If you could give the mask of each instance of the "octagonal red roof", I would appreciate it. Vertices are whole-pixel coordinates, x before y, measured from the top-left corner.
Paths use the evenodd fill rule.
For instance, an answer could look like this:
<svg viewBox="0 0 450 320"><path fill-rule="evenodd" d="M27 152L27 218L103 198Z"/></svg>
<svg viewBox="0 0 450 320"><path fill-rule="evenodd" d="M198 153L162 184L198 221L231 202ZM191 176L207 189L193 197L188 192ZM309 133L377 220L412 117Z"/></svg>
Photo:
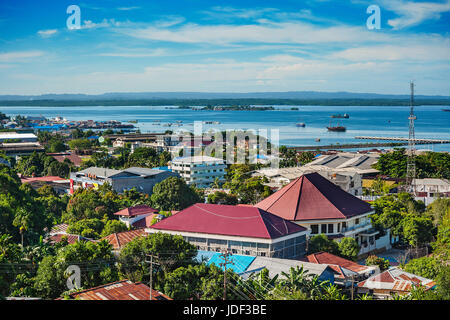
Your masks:
<svg viewBox="0 0 450 320"><path fill-rule="evenodd" d="M288 220L294 221L309 220L334 219L343 219L363 214L373 210L369 204L345 191L317 173L310 173L302 176L296 179L289 184L257 204L255 206Z"/></svg>

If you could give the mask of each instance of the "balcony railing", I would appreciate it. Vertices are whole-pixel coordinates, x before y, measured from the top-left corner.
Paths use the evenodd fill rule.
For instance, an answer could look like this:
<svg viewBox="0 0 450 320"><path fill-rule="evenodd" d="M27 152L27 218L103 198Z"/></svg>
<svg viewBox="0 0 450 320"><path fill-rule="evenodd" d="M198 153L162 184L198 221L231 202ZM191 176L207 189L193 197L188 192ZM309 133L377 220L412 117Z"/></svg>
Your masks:
<svg viewBox="0 0 450 320"><path fill-rule="evenodd" d="M367 222L363 224L359 224L351 227L343 227L341 230L342 233L344 233L356 230L357 229L364 228L372 225L371 224L370 222L369 222Z"/></svg>

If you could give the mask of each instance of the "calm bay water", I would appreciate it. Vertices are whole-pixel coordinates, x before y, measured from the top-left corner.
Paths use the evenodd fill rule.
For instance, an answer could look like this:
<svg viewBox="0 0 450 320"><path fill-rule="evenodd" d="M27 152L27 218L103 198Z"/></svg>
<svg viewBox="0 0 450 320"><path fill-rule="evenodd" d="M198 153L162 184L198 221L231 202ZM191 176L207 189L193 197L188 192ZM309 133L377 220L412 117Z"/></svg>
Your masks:
<svg viewBox="0 0 450 320"><path fill-rule="evenodd" d="M362 143L366 141L354 139L355 136L385 136L408 137L408 125L409 107L392 106L297 106L299 110L289 110L292 106L274 106L278 110L264 111L206 111L148 106L47 107L5 107L1 106L0 111L9 116L22 115L36 116L42 115L48 118L59 116L71 120L94 120L98 121L115 120L124 122L138 120L137 125L142 132L163 132L167 130L193 130L193 121L219 121L221 124L203 125L204 132L210 129L224 130L229 129L268 129L270 138L270 129L279 129L280 144L290 146L305 146L356 143ZM414 108L417 119L415 123L416 137L423 138L445 139L450 140L450 112L441 111L447 106L419 106ZM450 143L440 145L420 145L416 148L437 151L450 151ZM330 119L335 126L338 121L342 125L347 127L347 132L328 132L326 127L330 125ZM183 126L179 127L167 127L161 124L182 120ZM350 119L331 119L330 115L349 113ZM294 126L298 122L304 122L307 127L301 128ZM321 142L316 142L315 138L320 138ZM153 124L159 120L161 125Z"/></svg>

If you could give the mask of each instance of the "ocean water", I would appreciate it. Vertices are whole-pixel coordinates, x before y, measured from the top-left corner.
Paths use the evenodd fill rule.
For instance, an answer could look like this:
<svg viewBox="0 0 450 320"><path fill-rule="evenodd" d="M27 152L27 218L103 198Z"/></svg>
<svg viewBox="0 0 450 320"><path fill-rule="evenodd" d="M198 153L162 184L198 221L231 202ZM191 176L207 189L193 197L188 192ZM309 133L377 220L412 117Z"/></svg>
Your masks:
<svg viewBox="0 0 450 320"><path fill-rule="evenodd" d="M43 107L16 107L0 106L0 111L9 116L22 115L36 116L42 115L48 118L59 116L71 120L95 120L99 121L116 120L124 122L138 120L136 126L140 128L141 132L163 132L169 129L174 131L181 130L193 130L194 121L217 121L221 124L202 124L204 132L210 129L218 130L239 129L267 130L270 139L272 130L278 130L280 144L290 146L308 146L373 142L377 141L355 139L355 136L365 136L408 137L409 121L408 123L409 107L404 106L275 106L276 110L264 111L204 111L161 106L117 106ZM415 122L415 132L417 138L445 139L450 141L450 112L441 111L448 106L416 106L415 111L417 118ZM450 151L450 144L418 145L416 149L438 151ZM347 127L347 132L328 132L326 127L330 125L330 119L334 126L339 120L339 124ZM331 114L350 114L350 119L331 119ZM181 120L184 126L178 127L171 127L163 126L164 123L174 123ZM303 128L294 126L298 122L304 122L307 126ZM289 110L293 107L298 107L299 110ZM160 121L161 125L156 125L154 121ZM320 142L316 142L315 138L320 138Z"/></svg>

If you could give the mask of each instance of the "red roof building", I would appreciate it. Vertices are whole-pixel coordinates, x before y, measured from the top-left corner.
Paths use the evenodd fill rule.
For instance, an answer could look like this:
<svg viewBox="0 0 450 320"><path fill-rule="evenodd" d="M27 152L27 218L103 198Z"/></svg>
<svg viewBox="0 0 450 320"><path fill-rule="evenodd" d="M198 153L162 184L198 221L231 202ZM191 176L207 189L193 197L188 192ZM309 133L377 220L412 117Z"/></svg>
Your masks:
<svg viewBox="0 0 450 320"><path fill-rule="evenodd" d="M114 215L132 217L140 215L145 215L155 213L159 211L147 205L137 205L137 206L126 208L115 213L114 214Z"/></svg>
<svg viewBox="0 0 450 320"><path fill-rule="evenodd" d="M391 294L408 294L411 289L415 286L420 286L427 290L435 288L436 283L432 280L412 274L402 270L397 267L393 267L379 274L374 275L366 280L359 282L357 286L358 293L370 293L378 298L385 299L389 298Z"/></svg>
<svg viewBox="0 0 450 320"><path fill-rule="evenodd" d="M257 207L290 221L294 222L311 230L311 235L324 234L331 238L339 239L343 237L351 237L357 240L362 248L361 254L385 247L390 248L390 240L387 238L377 242L374 236L379 233L372 228L369 215L374 213L373 208L366 202L348 193L318 173L310 173L301 176L254 206Z"/></svg>
<svg viewBox="0 0 450 320"><path fill-rule="evenodd" d="M120 217L118 219L127 225L127 227L133 226L140 220L141 220L158 212L159 211L147 205L137 205L137 206L126 208L115 213L113 214Z"/></svg>
<svg viewBox="0 0 450 320"><path fill-rule="evenodd" d="M303 256L305 251L307 230L303 227L258 208L237 206L198 203L191 206L170 217L163 219L145 230L152 233L161 232L181 235L200 249L209 251L214 250L218 251L230 249L235 253L250 255L261 255L285 258L291 258Z"/></svg>
<svg viewBox="0 0 450 320"><path fill-rule="evenodd" d="M65 234L59 233L61 234L55 234L48 237L45 241L51 244L59 243L65 239L67 240L68 244L73 244L77 242L82 240L86 241L90 241L92 240L78 235L69 234Z"/></svg>
<svg viewBox="0 0 450 320"><path fill-rule="evenodd" d="M72 299L87 300L150 300L150 288L141 282L134 283L129 280L123 280L107 284L81 291L69 294ZM172 300L171 298L158 291L152 289L152 300Z"/></svg>
<svg viewBox="0 0 450 320"><path fill-rule="evenodd" d="M119 250L129 242L133 240L137 237L146 235L146 233L144 229L136 229L138 230L133 230L116 233L111 234L101 239L102 240L106 239L112 246L114 250L118 251Z"/></svg>
<svg viewBox="0 0 450 320"><path fill-rule="evenodd" d="M68 159L71 163L77 167L81 166L82 162L82 158L78 155L71 153L47 153L59 162L63 163L65 159Z"/></svg>
<svg viewBox="0 0 450 320"><path fill-rule="evenodd" d="M341 272L342 268L349 270L358 275L366 277L375 272L379 271L379 267L361 265L355 262L332 254L327 252L318 252L313 254L306 256L307 261L312 263L323 264L328 265L340 273L342 277L345 277L345 271ZM336 268L337 265L340 268Z"/></svg>
<svg viewBox="0 0 450 320"><path fill-rule="evenodd" d="M283 188L255 205L257 207L270 212L291 221L317 220L330 219L345 219L368 213L373 211L370 205L366 202L346 192L318 173L310 173L299 177Z"/></svg>
<svg viewBox="0 0 450 320"><path fill-rule="evenodd" d="M154 218L159 216L159 214L155 213L147 216L146 216L142 219L140 219L136 221L131 224L132 227L138 229L143 228L147 228L151 226L151 223Z"/></svg>

